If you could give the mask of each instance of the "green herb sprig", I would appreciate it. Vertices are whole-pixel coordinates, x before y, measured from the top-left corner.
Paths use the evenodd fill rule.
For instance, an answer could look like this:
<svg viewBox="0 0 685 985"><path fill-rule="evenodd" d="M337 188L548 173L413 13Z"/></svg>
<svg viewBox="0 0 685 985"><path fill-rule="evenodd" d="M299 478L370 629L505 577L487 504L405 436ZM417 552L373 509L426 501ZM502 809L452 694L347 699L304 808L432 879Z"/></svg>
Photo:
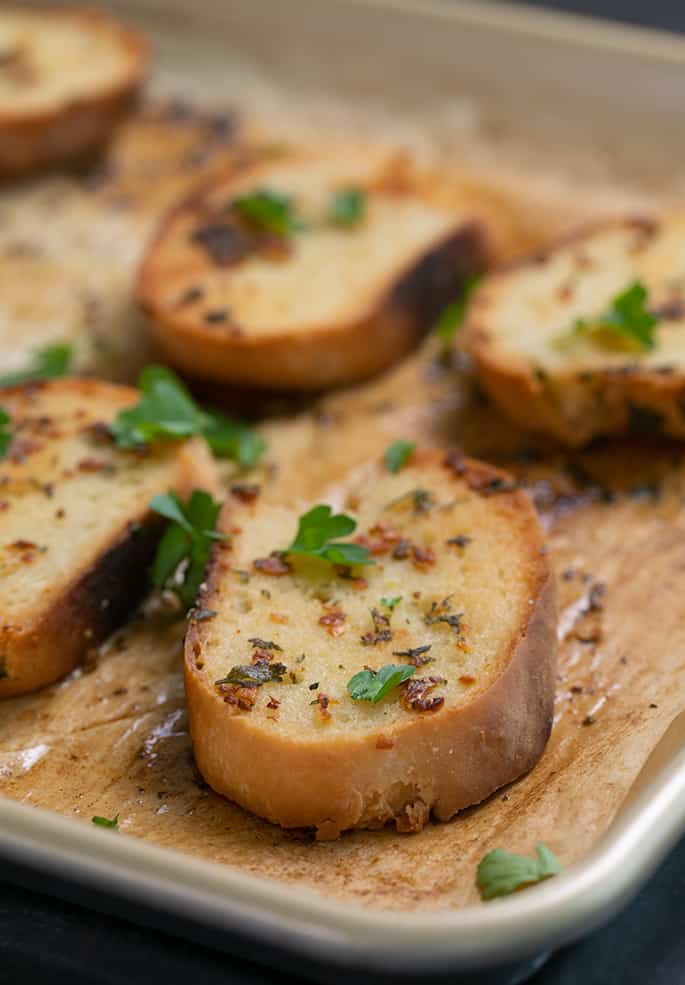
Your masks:
<svg viewBox="0 0 685 985"><path fill-rule="evenodd" d="M31 364L24 369L8 373L0 376L0 388L4 388L47 379L57 378L69 374L73 358L73 347L68 344L56 344L37 350L33 355Z"/></svg>
<svg viewBox="0 0 685 985"><path fill-rule="evenodd" d="M490 900L494 898L509 895L528 886L533 885L562 872L562 865L555 855L544 844L540 843L535 846L536 858L514 854L499 848L490 852L482 859L477 868L476 883L483 900Z"/></svg>
<svg viewBox="0 0 685 985"><path fill-rule="evenodd" d="M137 383L142 395L136 405L119 412L109 429L116 444L124 448L137 448L161 440L179 440L201 434L207 441L212 451L217 457L235 459L242 467L252 467L257 463L267 445L262 438L243 423L220 413L209 412L198 407L183 384L171 370L157 365L150 365L141 372Z"/></svg>
<svg viewBox="0 0 685 985"><path fill-rule="evenodd" d="M398 440L389 445L384 454L384 458L387 469L394 474L398 472L408 463L416 449L416 443L404 440Z"/></svg>
<svg viewBox="0 0 685 985"><path fill-rule="evenodd" d="M388 664L376 671L368 669L364 669L353 676L347 684L348 693L353 700L370 702L376 704L392 690L413 676L417 668L410 665L398 665Z"/></svg>
<svg viewBox="0 0 685 985"><path fill-rule="evenodd" d="M268 188L262 188L235 198L231 203L234 209L246 220L254 226L281 237L286 238L304 229L306 225L296 212L293 199L289 196Z"/></svg>
<svg viewBox="0 0 685 985"><path fill-rule="evenodd" d="M600 344L604 341L603 336L620 340L632 347L650 351L657 347L654 330L659 320L647 307L648 293L643 283L635 280L625 290L614 297L608 310L595 319L579 319L574 323L572 334L588 336Z"/></svg>
<svg viewBox="0 0 685 985"><path fill-rule="evenodd" d="M336 539L353 533L357 525L354 519L344 514L334 514L328 505L318 504L300 517L296 536L291 545L283 552L287 555L297 555L320 559L336 565L353 566L369 565L374 563L365 547L359 544L341 542Z"/></svg>
<svg viewBox="0 0 685 985"><path fill-rule="evenodd" d="M4 408L0 406L0 460L7 456L12 440L11 423L11 418L9 414Z"/></svg>
<svg viewBox="0 0 685 985"><path fill-rule="evenodd" d="M475 289L480 280L480 275L469 275L465 281L461 296L446 306L439 316L433 330L435 335L445 347L452 343L457 332L463 324L470 300Z"/></svg>
<svg viewBox="0 0 685 985"><path fill-rule="evenodd" d="M209 493L203 490L195 490L185 506L175 492L154 497L150 503L150 509L171 521L160 541L151 571L154 585L160 589L168 588L175 592L187 610L193 605L200 585L203 579L213 541L225 539L225 535L214 530L221 506Z"/></svg>
<svg viewBox="0 0 685 985"><path fill-rule="evenodd" d="M352 188L341 189L334 193L331 199L327 215L327 221L332 225L344 227L353 227L363 220L366 209L366 197L360 189Z"/></svg>
<svg viewBox="0 0 685 985"><path fill-rule="evenodd" d="M402 601L402 596L398 596L394 597L384 597L380 599L381 605L393 611L396 606Z"/></svg>
<svg viewBox="0 0 685 985"><path fill-rule="evenodd" d="M118 813L111 819L96 815L91 818L92 823L96 826L118 830L119 815Z"/></svg>

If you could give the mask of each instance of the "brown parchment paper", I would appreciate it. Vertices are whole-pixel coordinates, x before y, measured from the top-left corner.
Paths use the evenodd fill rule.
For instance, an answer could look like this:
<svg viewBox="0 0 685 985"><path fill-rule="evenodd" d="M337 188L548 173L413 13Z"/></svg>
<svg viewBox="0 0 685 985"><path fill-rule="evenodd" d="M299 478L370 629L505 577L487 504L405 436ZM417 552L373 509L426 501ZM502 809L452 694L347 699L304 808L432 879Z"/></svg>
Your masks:
<svg viewBox="0 0 685 985"><path fill-rule="evenodd" d="M280 412L263 423L270 450L254 477L274 501L305 501L399 437L463 449L509 466L529 488L549 532L549 551L558 576L561 650L555 727L543 760L528 776L447 824L430 824L417 836L390 831L349 833L334 843L317 844L306 832L281 831L214 795L196 774L187 730L181 670L183 625L164 612L150 610L104 646L97 659L49 689L0 704L0 794L90 823L91 815L120 816L120 837L136 837L254 873L375 906L404 909L449 908L475 899L474 874L478 859L495 845L526 852L543 839L567 863L584 855L608 826L652 748L681 708L685 673L685 609L682 598L685 546L681 447L649 440L598 445L584 453L564 454L515 430L483 399L458 356L446 358L430 339L414 357L372 383L300 406L268 402ZM0 194L0 297L7 286L10 310L0 321L1 364L15 365L28 337L91 339L84 366L112 377L130 378L150 355L141 321L132 306L131 281L137 259L161 211L179 194L231 162L237 152L232 117L204 115L169 105L145 112L122 129L105 161L81 175L47 179ZM469 189L495 230L501 257L510 256L562 231L581 211L560 194L557 209L523 182L515 195L454 170L432 180L433 193L447 197ZM600 186L586 195L586 217L616 206L616 189L605 199ZM650 197L625 191L622 198L639 207ZM237 397L244 413L255 411L255 397Z"/></svg>

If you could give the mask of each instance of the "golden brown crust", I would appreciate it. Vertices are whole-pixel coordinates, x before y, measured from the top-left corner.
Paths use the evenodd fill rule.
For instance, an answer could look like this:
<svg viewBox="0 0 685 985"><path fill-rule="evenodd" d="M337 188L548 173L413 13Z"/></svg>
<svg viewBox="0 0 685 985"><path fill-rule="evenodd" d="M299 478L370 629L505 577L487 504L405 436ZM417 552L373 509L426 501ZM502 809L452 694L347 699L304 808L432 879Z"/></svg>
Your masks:
<svg viewBox="0 0 685 985"><path fill-rule="evenodd" d="M129 69L125 77L92 95L86 95L67 101L56 107L37 111L0 111L0 178L14 177L76 159L94 152L108 139L116 125L132 105L144 80L147 66L147 45L143 37L104 12L88 8L69 10L45 10L44 17L74 20L88 31L107 35L120 47L129 63Z"/></svg>
<svg viewBox="0 0 685 985"><path fill-rule="evenodd" d="M660 225L655 220L635 217L611 220L586 227L560 240L549 249L503 267L489 276L474 296L461 340L473 358L479 379L487 393L516 422L529 430L550 435L570 446L583 446L598 435L635 433L664 434L679 438L685 437L685 369L673 364L643 366L628 353L622 365L603 366L600 359L591 369L557 368L551 373L536 367L519 353L500 345L490 328L488 318L491 300L507 287L509 277L517 271L544 264L558 252L583 243L598 233L613 229L635 231L648 239L658 235Z"/></svg>
<svg viewBox="0 0 685 985"><path fill-rule="evenodd" d="M164 523L138 500L134 488L130 514L125 523L113 524L108 541L100 544L88 563L79 570L63 572L59 591L51 593L48 605L41 602L42 594L35 599L31 616L12 623L12 612L3 612L0 622L0 699L29 692L53 682L72 670L119 625L140 601L149 586L149 566ZM0 400L8 406L21 403L30 414L40 413L52 394L69 390L80 397L83 406L97 407L101 413L108 408L113 412L137 400L137 390L92 380L74 378L48 381L3 389ZM190 441L178 446L170 457L164 486L159 492L173 487L184 496L197 486L215 490L215 477L210 455L204 442ZM44 499L44 515L36 514L35 527L58 523L51 495ZM8 522L7 532L2 531L4 541L12 528L12 508L0 514ZM44 477L49 487L57 478L53 470ZM33 469L29 481L34 483L44 478Z"/></svg>
<svg viewBox="0 0 685 985"><path fill-rule="evenodd" d="M457 456L448 461L454 476L487 495L497 489L497 506L508 510L519 537L524 537L530 562L529 611L515 638L509 640L499 663L503 671L493 683L464 707L441 709L439 713L412 714L401 725L374 729L364 735L323 737L318 741L300 741L266 732L245 715L231 715L213 685L196 665L202 646L201 624L191 622L186 640L185 680L192 738L197 765L209 785L244 807L284 827L315 827L319 839L334 838L348 828L378 828L393 820L400 831L419 830L431 814L444 821L463 808L479 802L532 767L541 756L551 730L556 658L556 616L554 580L543 552L540 532L531 503L523 493L510 487L510 476L482 463ZM200 604L210 607L222 573L218 551ZM438 451L423 460L435 464Z"/></svg>
<svg viewBox="0 0 685 985"><path fill-rule="evenodd" d="M200 302L171 304L168 299L168 278L173 276L188 287L189 270L198 270L197 257L202 252L204 263L225 265L206 257L204 249L190 245L193 233L214 222L227 222L225 209L218 207L230 189L232 174L191 197L167 215L149 249L139 271L136 296L149 319L151 330L166 360L197 378L272 388L320 389L362 380L390 366L413 349L447 303L458 296L467 278L492 262L492 242L483 219L456 220L449 233L412 258L387 287L369 298L368 304L361 303L351 318L346 315L336 322L258 334L231 322L230 312L225 325L208 324ZM257 162L253 173L255 182L268 181L269 163ZM166 256L171 244L177 244L178 251L170 268ZM393 193L412 197L411 188L404 188ZM368 190L385 189L380 180ZM179 298L183 297L184 289L179 285Z"/></svg>

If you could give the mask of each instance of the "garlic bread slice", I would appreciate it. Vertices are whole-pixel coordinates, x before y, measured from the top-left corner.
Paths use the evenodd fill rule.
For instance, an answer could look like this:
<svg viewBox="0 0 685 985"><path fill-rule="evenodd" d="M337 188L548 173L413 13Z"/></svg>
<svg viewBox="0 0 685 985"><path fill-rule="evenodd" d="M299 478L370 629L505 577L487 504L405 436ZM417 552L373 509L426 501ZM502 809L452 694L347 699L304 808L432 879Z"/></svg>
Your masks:
<svg viewBox="0 0 685 985"><path fill-rule="evenodd" d="M314 827L320 839L335 837L344 829L378 827L393 820L399 830L419 830L431 814L443 821L529 770L541 756L551 728L556 646L554 586L533 507L505 474L455 453L419 449L395 475L380 461L356 470L326 497L342 514L320 504L298 518L298 511L261 502L257 491L237 490L224 507L219 526L231 538L215 546L206 584L187 634L185 672L191 731L197 764L209 785L244 807L284 827Z"/></svg>
<svg viewBox="0 0 685 985"><path fill-rule="evenodd" d="M68 673L117 626L140 600L149 583L148 570L163 521L147 508L152 497L173 488L182 493L211 482L211 463L203 443L159 443L141 452L116 449L104 428L120 410L138 401L137 390L92 380L67 378L0 390L0 588L0 698L31 691Z"/></svg>
<svg viewBox="0 0 685 985"><path fill-rule="evenodd" d="M450 209L429 203L396 175L397 167L385 152L356 148L329 156L303 153L249 167L212 186L171 212L143 261L137 294L162 352L170 363L199 378L268 387L316 389L363 379L392 364L415 345L445 305L459 295L466 278L483 268L489 257L485 223L466 207Z"/></svg>
<svg viewBox="0 0 685 985"><path fill-rule="evenodd" d="M0 176L20 175L38 168L63 163L93 151L106 140L130 103L142 81L146 65L146 45L141 37L104 13L93 10L27 9L23 6L3 6L0 12Z"/></svg>
<svg viewBox="0 0 685 985"><path fill-rule="evenodd" d="M685 214L678 213L657 220L631 219L608 221L563 241L543 254L489 275L481 284L470 305L463 341L473 356L479 377L492 399L517 422L534 431L547 434L576 447L600 435L646 432L685 438Z"/></svg>

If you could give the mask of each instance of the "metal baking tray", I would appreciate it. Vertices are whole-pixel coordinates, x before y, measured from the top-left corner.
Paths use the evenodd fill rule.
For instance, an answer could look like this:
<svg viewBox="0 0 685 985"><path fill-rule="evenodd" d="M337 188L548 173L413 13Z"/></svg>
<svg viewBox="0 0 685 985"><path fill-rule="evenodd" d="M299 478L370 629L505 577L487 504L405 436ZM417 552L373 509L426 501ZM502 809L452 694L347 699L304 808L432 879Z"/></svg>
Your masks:
<svg viewBox="0 0 685 985"><path fill-rule="evenodd" d="M493 3L417 0L195 0L191 10L184 0L114 0L108 5L147 30L155 42L161 88L213 92L211 81L227 52L236 52L284 83L356 100L374 100L388 110L420 117L423 110L465 91L475 92L508 127L538 145L621 142L623 169L656 180L667 174L671 160L683 159L682 89L685 78L685 41L666 35ZM253 940L250 957L283 966L297 962L298 974L333 981L352 970L373 976L471 973L499 969L492 981L521 981L548 953L606 921L635 894L685 829L685 715L678 717L650 756L612 826L588 856L558 877L513 898L451 911L409 913L369 909L261 878L126 837L104 837L102 832L40 809L0 798L0 850L12 877L107 910L232 949Z"/></svg>

